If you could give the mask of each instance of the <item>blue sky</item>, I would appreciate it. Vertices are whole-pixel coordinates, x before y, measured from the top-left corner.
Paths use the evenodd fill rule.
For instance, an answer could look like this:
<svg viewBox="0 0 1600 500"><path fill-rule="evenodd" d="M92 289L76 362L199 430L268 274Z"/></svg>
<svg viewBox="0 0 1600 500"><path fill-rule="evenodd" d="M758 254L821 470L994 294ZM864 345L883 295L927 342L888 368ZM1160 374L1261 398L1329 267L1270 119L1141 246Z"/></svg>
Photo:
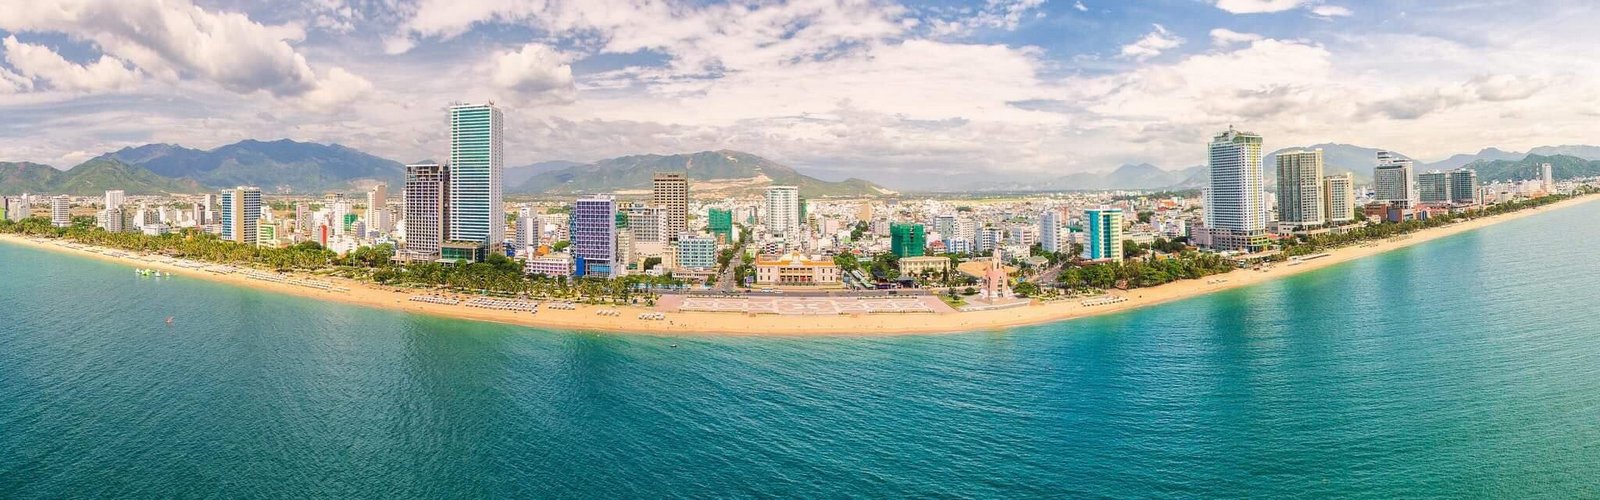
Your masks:
<svg viewBox="0 0 1600 500"><path fill-rule="evenodd" d="M1270 149L1334 141L1389 148L1428 160L1491 146L1522 150L1541 145L1594 142L1589 129L1600 108L1590 30L1600 16L1588 2L1532 1L1177 0L1000 0L899 2L890 0L700 1L654 0L193 0L55 0L7 3L0 18L0 159L38 161L66 168L104 151L156 141L208 148L248 138L336 142L402 161L441 156L444 145L443 108L453 101L497 101L508 114L507 161L590 160L628 154L738 149L773 158L828 178L858 177L899 184L1050 177L1144 161L1174 169L1200 163L1208 136L1233 124L1265 135Z"/></svg>

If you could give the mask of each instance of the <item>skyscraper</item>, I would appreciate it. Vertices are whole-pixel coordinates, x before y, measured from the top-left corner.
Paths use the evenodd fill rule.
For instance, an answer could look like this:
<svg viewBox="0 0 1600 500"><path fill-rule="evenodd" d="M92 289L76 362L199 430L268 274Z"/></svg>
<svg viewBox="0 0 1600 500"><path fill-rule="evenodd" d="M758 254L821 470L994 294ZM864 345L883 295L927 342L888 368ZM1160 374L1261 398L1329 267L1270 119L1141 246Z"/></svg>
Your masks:
<svg viewBox="0 0 1600 500"><path fill-rule="evenodd" d="M1216 136L1209 145L1209 188L1206 192L1205 211L1206 226L1212 235L1212 245L1219 249L1252 251L1265 247L1267 240L1265 232L1266 214L1261 150L1263 141L1260 135L1238 131L1230 127L1228 131Z"/></svg>
<svg viewBox="0 0 1600 500"><path fill-rule="evenodd" d="M243 186L233 189L221 191L222 239L241 244L252 245L257 244L257 225L261 212L260 188Z"/></svg>
<svg viewBox="0 0 1600 500"><path fill-rule="evenodd" d="M768 232L789 235L799 230L799 195L797 186L772 186L767 189L765 197L765 219L764 223Z"/></svg>
<svg viewBox="0 0 1600 500"><path fill-rule="evenodd" d="M1041 215L1039 225L1039 238L1041 247L1045 252L1057 253L1061 252L1061 231L1063 227L1061 215L1058 209L1048 209Z"/></svg>
<svg viewBox="0 0 1600 500"><path fill-rule="evenodd" d="M1089 245L1085 248L1086 256L1090 260L1109 260L1119 262L1123 260L1122 228L1123 216L1121 209L1102 207L1085 211L1085 223L1088 229Z"/></svg>
<svg viewBox="0 0 1600 500"><path fill-rule="evenodd" d="M55 227L68 227L71 225L70 204L70 198L65 195L59 195L51 198L52 225Z"/></svg>
<svg viewBox="0 0 1600 500"><path fill-rule="evenodd" d="M572 256L579 261L577 272L584 276L614 277L620 275L625 264L617 261L617 205L614 197L601 195L575 200L571 220L570 238Z"/></svg>
<svg viewBox="0 0 1600 500"><path fill-rule="evenodd" d="M1549 193L1554 192L1555 186L1555 182L1553 172L1553 165L1549 163L1543 163L1540 170L1542 187L1545 192Z"/></svg>
<svg viewBox="0 0 1600 500"><path fill-rule="evenodd" d="M1420 203L1431 204L1449 203L1450 199L1450 185L1449 174L1438 170L1433 170L1428 172L1417 174L1417 183Z"/></svg>
<svg viewBox="0 0 1600 500"><path fill-rule="evenodd" d="M112 209L119 208L123 205L125 198L123 190L107 190L105 194L104 204L106 209Z"/></svg>
<svg viewBox="0 0 1600 500"><path fill-rule="evenodd" d="M1280 152L1276 158L1278 215L1280 223L1297 229L1324 225L1327 221L1324 212L1323 189L1323 151L1319 149Z"/></svg>
<svg viewBox="0 0 1600 500"><path fill-rule="evenodd" d="M1475 205L1480 202L1478 180L1475 170L1468 168L1462 168L1451 172L1449 176L1450 190L1450 203Z"/></svg>
<svg viewBox="0 0 1600 500"><path fill-rule="evenodd" d="M1374 170L1374 197L1376 201L1404 207L1410 207L1415 204L1413 192L1414 191L1413 164L1412 160L1398 157L1386 151L1381 151L1377 153L1378 163Z"/></svg>
<svg viewBox="0 0 1600 500"><path fill-rule="evenodd" d="M1323 182L1324 214L1330 224L1344 224L1354 220L1355 205L1354 182L1353 174L1348 172L1324 177Z"/></svg>
<svg viewBox="0 0 1600 500"><path fill-rule="evenodd" d="M492 247L503 244L505 236L505 215L502 201L503 147L503 115L492 103L485 105L456 104L449 108L450 136L450 151L448 193L448 240L479 243Z"/></svg>
<svg viewBox="0 0 1600 500"><path fill-rule="evenodd" d="M404 201L405 205L405 237L400 258L409 261L429 261L439 259L441 246L446 234L446 227L449 216L449 177L448 168L432 162L407 165L405 169Z"/></svg>
<svg viewBox="0 0 1600 500"><path fill-rule="evenodd" d="M665 210L665 226L664 231L669 241L675 241L681 233L685 231L687 223L688 182L685 174L675 173L656 173L653 179L652 204L657 208Z"/></svg>
<svg viewBox="0 0 1600 500"><path fill-rule="evenodd" d="M891 240L891 252L900 258L924 256L926 245L925 227L921 224L893 223L890 228Z"/></svg>
<svg viewBox="0 0 1600 500"><path fill-rule="evenodd" d="M367 222L368 230L383 234L390 231L392 223L389 219L389 214L387 208L387 201L388 189L386 184L379 184L367 193L366 213L364 218Z"/></svg>

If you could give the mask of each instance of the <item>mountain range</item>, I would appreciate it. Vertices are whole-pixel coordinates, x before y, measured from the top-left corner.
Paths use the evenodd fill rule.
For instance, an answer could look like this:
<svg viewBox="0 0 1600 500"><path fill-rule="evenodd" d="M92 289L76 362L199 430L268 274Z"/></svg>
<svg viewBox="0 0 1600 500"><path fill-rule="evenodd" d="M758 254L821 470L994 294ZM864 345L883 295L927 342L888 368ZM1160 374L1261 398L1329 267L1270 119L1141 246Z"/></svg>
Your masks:
<svg viewBox="0 0 1600 500"><path fill-rule="evenodd" d="M512 193L570 195L575 194L645 192L650 189L654 175L659 172L685 173L695 193L714 193L731 196L755 194L772 185L794 185L807 197L866 197L890 195L895 192L866 181L854 178L836 182L825 181L799 173L795 169L753 154L726 150L660 156L655 154L627 156L537 173L515 187L506 189Z"/></svg>
<svg viewBox="0 0 1600 500"><path fill-rule="evenodd" d="M286 140L270 141L247 140L203 151L172 144L150 144L106 153L65 171L41 164L0 162L0 195L28 192L94 195L109 189L122 189L132 194L200 192L240 185L256 185L268 192L303 193L364 189L379 181L398 186L403 180L403 164L336 144L327 145ZM633 155L593 162L551 161L506 168L505 182L507 194L562 195L601 193L641 194L647 191L656 172L682 172L692 179L696 193L732 196L758 194L769 185L796 185L809 197L854 197L895 195L894 190L857 178L831 182L808 176L786 165L748 153L724 150L670 155ZM1208 179L1205 167L1197 166L1169 170L1147 163L1123 165L1109 171L1034 177L1020 180L994 181L979 175L950 176L940 183L946 191L992 192L1126 189L1131 190L1186 189L1204 186ZM1566 145L1534 148L1525 154L1488 147L1474 154L1460 154L1432 163L1419 163L1417 171L1475 168L1483 182L1532 178L1540 163L1552 163L1557 179L1600 174L1600 146ZM1275 156L1288 149L1322 148L1327 173L1353 172L1360 183L1369 181L1378 148L1341 144L1319 144L1273 151L1263 156L1268 186L1273 186Z"/></svg>

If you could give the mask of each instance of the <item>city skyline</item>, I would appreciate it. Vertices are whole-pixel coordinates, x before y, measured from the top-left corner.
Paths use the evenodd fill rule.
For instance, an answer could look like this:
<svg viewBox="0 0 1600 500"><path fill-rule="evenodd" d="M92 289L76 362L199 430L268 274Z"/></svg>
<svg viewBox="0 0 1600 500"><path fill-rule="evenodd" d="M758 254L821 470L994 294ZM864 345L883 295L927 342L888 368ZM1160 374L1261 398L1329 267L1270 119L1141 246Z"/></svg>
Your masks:
<svg viewBox="0 0 1600 500"><path fill-rule="evenodd" d="M1596 107L1579 34L1596 16L1592 5L1563 2L1518 3L1520 8L1560 14L1538 24L1504 19L1498 5L1431 5L1425 2L1255 1L1115 3L1025 0L936 7L883 2L832 2L759 6L774 31L709 29L739 14L727 5L652 2L609 18L605 2L551 2L545 9L487 2L444 12L432 1L395 8L316 2L304 11L223 1L150 3L75 1L50 9L18 8L1 13L0 107L12 110L22 130L43 130L41 141L6 141L0 159L40 161L64 168L105 150L162 141L206 148L248 138L335 142L400 160L429 157L447 142L444 129L415 121L453 99L496 100L516 112L507 127L508 165L727 148L757 152L832 179L863 172L882 178L1016 178L1048 172L1102 171L1124 163L1149 162L1172 169L1203 162L1194 147L1211 131L1235 122L1274 132L1274 145L1299 146L1328 141L1399 150L1426 160L1485 147L1517 148L1587 142L1583 114ZM173 24L167 38L137 35L123 19L160 12L219 23ZM213 35L214 43L189 52L169 50L181 36ZM117 118L143 117L137 128Z"/></svg>

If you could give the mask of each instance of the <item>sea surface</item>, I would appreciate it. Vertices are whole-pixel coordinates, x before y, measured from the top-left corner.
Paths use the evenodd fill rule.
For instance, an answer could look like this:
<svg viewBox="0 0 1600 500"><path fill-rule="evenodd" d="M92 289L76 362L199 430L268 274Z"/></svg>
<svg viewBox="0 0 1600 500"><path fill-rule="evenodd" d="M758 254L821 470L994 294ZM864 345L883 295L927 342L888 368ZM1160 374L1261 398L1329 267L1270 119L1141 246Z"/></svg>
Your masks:
<svg viewBox="0 0 1600 500"><path fill-rule="evenodd" d="M1466 497L1600 497L1600 306L1600 202L1505 223L1267 284L1110 316L1026 328L930 336L795 338L637 336L553 331L443 319L335 304L184 278L141 279L127 266L0 243L0 498L298 498L1017 497Z"/></svg>

